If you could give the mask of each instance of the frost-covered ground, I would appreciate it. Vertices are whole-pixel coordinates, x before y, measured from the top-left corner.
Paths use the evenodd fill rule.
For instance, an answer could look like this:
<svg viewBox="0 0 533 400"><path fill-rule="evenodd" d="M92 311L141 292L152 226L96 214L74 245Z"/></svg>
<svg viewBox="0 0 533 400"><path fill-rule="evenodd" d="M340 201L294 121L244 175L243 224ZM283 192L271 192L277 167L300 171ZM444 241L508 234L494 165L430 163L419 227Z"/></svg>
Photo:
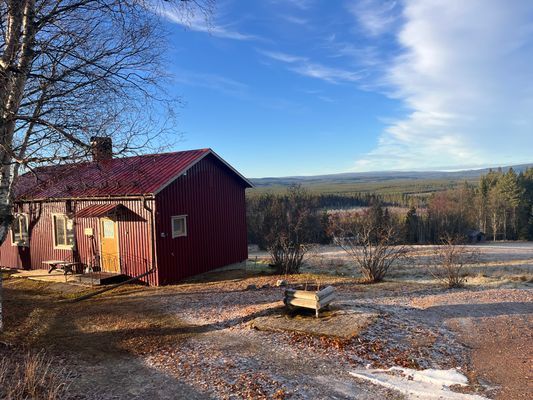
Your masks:
<svg viewBox="0 0 533 400"><path fill-rule="evenodd" d="M492 352L497 345L499 332L492 332L488 338L478 337L474 343L465 341L463 335L473 338L477 330L502 318L509 318L504 329L508 332L517 323L533 323L531 316L533 296L529 289L480 288L444 291L438 287L392 282L369 286L363 286L344 281L323 282L337 285L339 294L337 306L367 312L378 312L381 318L358 337L347 341L296 334L259 332L249 329L248 322L280 305L281 289L269 287L255 290L245 290L251 282L259 286L275 282L272 278L262 277L226 283L222 286L213 285L222 302L215 301L215 293L191 294L196 302L177 302L171 298L166 298L168 310L193 323L213 328L202 337L152 353L146 359L149 365L185 380L221 398L267 398L271 397L303 399L326 398L362 399L369 398L402 398L398 391L374 386L353 376L349 372L359 369L401 367L420 369L434 368L441 369L460 368L470 379L465 391L470 394L477 394L492 398L497 394L496 385L509 386L503 398L512 399L526 392L527 381L518 369L513 381L491 381L496 375L490 377L478 374L478 367L471 362L471 349L472 345L487 346L485 339L493 341ZM524 358L532 355L527 346L531 338L527 331L522 331L522 354L509 351L503 364L500 360L492 365L494 369L523 364ZM492 363L490 359L483 359L483 365ZM204 306L198 310L198 302Z"/></svg>
<svg viewBox="0 0 533 400"><path fill-rule="evenodd" d="M525 281L533 279L533 242L488 242L466 247L479 255L476 263L468 268L468 272L471 277L467 283L477 284L482 283L487 284L497 281L507 280L512 281ZM313 246L307 257L308 261L302 270L303 272L332 274L340 276L359 276L352 262L345 252L337 246L323 245ZM432 277L428 270L428 264L435 246L427 245L415 245L410 247L410 262L398 266L389 274L390 279L426 281L431 281ZM268 261L268 253L264 251L259 251L256 246L250 246L250 260Z"/></svg>
<svg viewBox="0 0 533 400"><path fill-rule="evenodd" d="M328 267L345 256L336 248L321 248L306 268L307 274L288 277L290 284L317 283L334 285L339 296L335 304L338 309L378 314L378 319L357 337L347 340L286 332L268 332L251 329L250 325L254 318L281 312L283 289L274 286L280 276L263 274L252 253L247 270L212 273L180 285L159 288L125 287L81 303L67 305L57 302L56 287L13 279L5 280L7 328L0 342L38 349L44 347L74 375L70 389L75 398L114 399L118 398L257 399L399 399L414 395L403 391L401 377L385 385L362 377L372 371L402 368L404 372L432 369L460 371L468 380L444 389L463 394L505 399L529 399L532 358L533 294L529 281L533 264L533 246L529 244L482 245L482 260L464 289L445 290L432 281L422 262L404 266L392 274L387 282L371 285L360 285L344 259L341 272ZM417 251L421 260L430 249L420 246ZM0 346L0 356L11 350Z"/></svg>

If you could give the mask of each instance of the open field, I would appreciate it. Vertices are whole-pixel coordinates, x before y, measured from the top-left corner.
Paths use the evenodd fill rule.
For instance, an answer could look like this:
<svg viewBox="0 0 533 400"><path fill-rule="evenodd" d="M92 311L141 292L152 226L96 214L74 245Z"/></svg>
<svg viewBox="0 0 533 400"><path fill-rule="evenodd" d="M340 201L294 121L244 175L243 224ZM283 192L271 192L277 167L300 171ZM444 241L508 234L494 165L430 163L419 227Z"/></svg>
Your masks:
<svg viewBox="0 0 533 400"><path fill-rule="evenodd" d="M463 184L466 181L471 184L478 184L478 178L471 178L468 179L391 179L376 181L368 181L340 182L335 181L319 182L303 182L302 185L312 193L321 194L343 194L348 195L356 193L365 193L383 195L397 195L408 194L424 196L434 192L456 188ZM274 183L267 185L259 185L249 191L248 195L254 195L267 192L274 193L281 193L286 191L288 185Z"/></svg>
<svg viewBox="0 0 533 400"><path fill-rule="evenodd" d="M472 275L463 289L445 290L434 282L423 266L430 246L417 246L413 263L399 267L386 282L363 286L342 253L332 247L318 248L301 275L287 277L270 274L261 260L265 253L253 252L246 270L210 273L179 285L157 288L128 285L79 303L67 301L87 291L86 287L5 277L4 283L5 332L0 335L0 357L18 357L26 351L46 351L58 373L68 385L68 397L78 399L154 398L295 399L402 399L402 394L351 375L352 371L396 366L415 369L435 368L439 369L458 368L468 377L468 386L459 389L466 394L502 399L528 399L531 392L533 297L531 280L533 271L533 243L504 243L479 245L480 263L472 267ZM339 316L376 315L360 327L350 339L334 336L318 336L300 332L257 330L250 327L257 318L288 319L306 324L312 315L286 315L281 301L283 289L274 286L279 278L287 278L290 284L318 283L335 287L338 294L334 307L318 322L343 328Z"/></svg>

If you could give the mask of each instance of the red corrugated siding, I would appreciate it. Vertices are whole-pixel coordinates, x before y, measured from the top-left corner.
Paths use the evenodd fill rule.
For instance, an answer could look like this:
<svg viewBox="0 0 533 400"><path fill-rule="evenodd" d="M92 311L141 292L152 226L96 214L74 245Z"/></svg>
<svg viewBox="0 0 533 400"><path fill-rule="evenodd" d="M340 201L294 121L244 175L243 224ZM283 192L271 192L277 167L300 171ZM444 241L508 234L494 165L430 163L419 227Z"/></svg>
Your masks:
<svg viewBox="0 0 533 400"><path fill-rule="evenodd" d="M214 157L208 156L188 170L187 174L179 178L156 196L156 239L159 280L160 284L168 284L177 282L183 278L226 265L246 260L248 256L247 249L245 186L238 177ZM187 237L172 238L171 217L178 215L187 215L187 227L188 233Z"/></svg>
<svg viewBox="0 0 533 400"><path fill-rule="evenodd" d="M66 213L66 202L60 202L24 203L22 211L30 214L30 247L13 247L10 233L0 248L0 265L10 267L30 269L39 269L46 268L42 261L54 259L65 259L72 256L84 263L89 263L92 257L90 237L84 235L84 229L90 227L94 229L96 250L99 251L98 231L99 227L98 218L75 218L77 251L53 249L52 213ZM143 206L143 200L131 200L107 199L105 200L73 200L74 211L81 210L89 206L99 204L122 204L139 216L140 218L127 217L118 221L119 239L119 249L121 256L122 272L130 276L134 276L147 271L145 260L152 264L151 249L151 215ZM153 273L149 278L148 282L152 285L158 285L157 274ZM154 200L148 200L148 206L154 208Z"/></svg>

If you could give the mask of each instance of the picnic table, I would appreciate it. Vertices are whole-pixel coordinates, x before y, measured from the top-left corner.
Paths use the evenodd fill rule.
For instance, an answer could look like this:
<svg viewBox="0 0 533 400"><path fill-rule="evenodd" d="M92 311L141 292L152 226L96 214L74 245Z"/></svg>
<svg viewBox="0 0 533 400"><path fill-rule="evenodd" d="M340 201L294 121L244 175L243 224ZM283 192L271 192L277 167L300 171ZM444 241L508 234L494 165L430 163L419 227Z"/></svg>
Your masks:
<svg viewBox="0 0 533 400"><path fill-rule="evenodd" d="M74 274L74 268L81 263L77 262L60 260L49 260L47 261L43 261L43 264L47 264L49 266L48 273L50 273L56 269L60 269L64 271L64 275L66 275L70 272L72 274Z"/></svg>

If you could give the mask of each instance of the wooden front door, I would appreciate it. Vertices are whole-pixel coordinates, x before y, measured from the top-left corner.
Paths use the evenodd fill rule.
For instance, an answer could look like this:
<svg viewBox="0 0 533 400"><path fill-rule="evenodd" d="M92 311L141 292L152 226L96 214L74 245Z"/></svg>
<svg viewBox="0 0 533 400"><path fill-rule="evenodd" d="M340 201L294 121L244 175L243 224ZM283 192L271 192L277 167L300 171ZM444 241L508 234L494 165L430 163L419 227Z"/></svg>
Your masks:
<svg viewBox="0 0 533 400"><path fill-rule="evenodd" d="M100 227L101 259L101 266L103 271L109 272L120 273L120 265L119 244L117 222L114 221L108 218L100 218Z"/></svg>

